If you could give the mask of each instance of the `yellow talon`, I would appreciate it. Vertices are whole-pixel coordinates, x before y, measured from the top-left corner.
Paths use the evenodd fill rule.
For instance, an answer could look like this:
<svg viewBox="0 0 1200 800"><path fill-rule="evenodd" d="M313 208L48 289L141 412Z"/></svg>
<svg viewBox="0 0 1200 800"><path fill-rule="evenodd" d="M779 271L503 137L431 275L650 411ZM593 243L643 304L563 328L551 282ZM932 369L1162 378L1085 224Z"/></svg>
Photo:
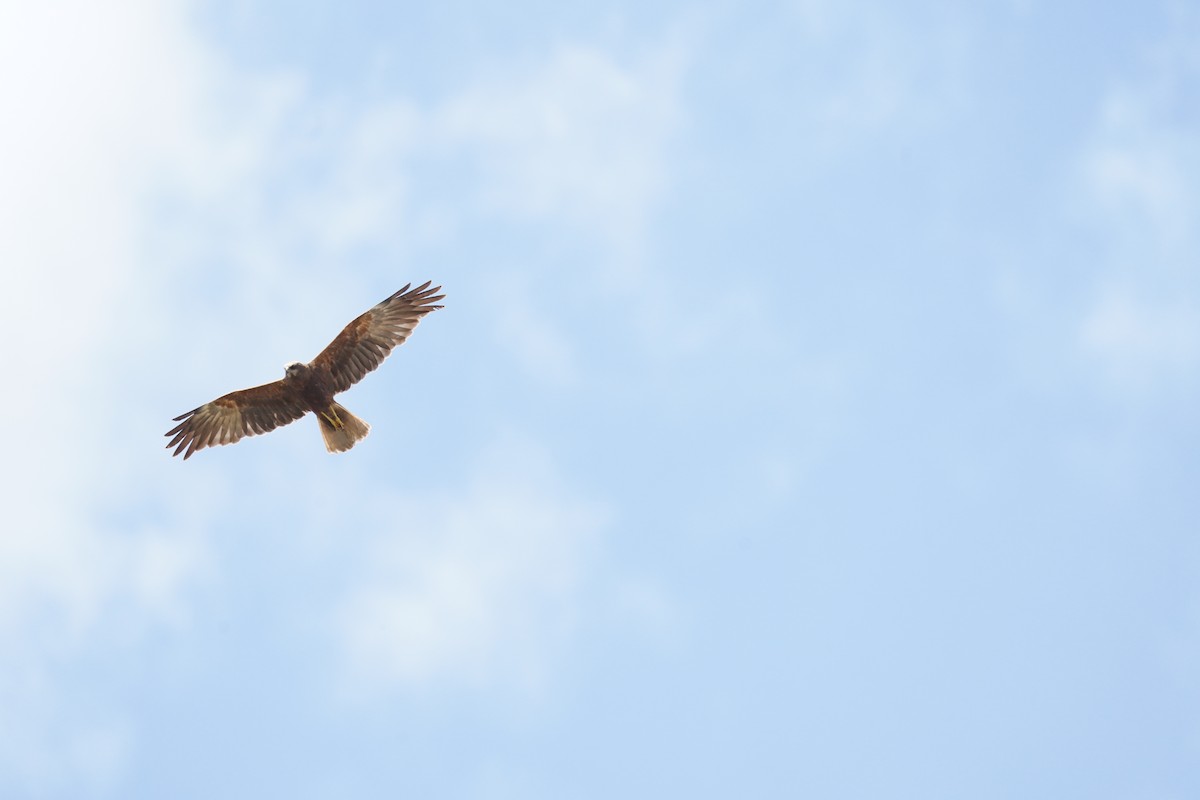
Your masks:
<svg viewBox="0 0 1200 800"><path fill-rule="evenodd" d="M338 415L335 408L331 407L330 408L329 412L322 412L322 416L327 420L332 427L336 430L343 428L344 424Z"/></svg>

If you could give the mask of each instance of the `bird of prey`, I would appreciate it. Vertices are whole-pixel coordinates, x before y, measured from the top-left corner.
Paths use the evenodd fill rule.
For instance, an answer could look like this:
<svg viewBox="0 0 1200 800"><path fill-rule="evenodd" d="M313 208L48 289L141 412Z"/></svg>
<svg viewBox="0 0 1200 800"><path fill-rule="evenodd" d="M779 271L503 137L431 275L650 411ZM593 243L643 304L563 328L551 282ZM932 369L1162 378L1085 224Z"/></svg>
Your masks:
<svg viewBox="0 0 1200 800"><path fill-rule="evenodd" d="M443 306L432 304L445 297L428 282L410 291L407 285L352 321L319 355L307 364L296 362L286 365L282 380L227 394L173 419L179 423L164 435L173 437L166 447L187 459L196 451L210 446L232 444L244 437L264 433L297 420L310 411L315 413L328 452L346 452L369 433L369 426L332 399L334 395L343 392L379 366L395 347L403 343L426 314Z"/></svg>

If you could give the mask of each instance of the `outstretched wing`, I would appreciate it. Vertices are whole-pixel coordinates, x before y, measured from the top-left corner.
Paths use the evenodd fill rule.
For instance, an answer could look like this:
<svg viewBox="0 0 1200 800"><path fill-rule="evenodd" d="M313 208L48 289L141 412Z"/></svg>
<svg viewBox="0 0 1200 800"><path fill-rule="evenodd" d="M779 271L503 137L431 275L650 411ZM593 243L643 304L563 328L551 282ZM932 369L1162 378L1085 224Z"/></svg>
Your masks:
<svg viewBox="0 0 1200 800"><path fill-rule="evenodd" d="M430 288L430 281L410 291L407 285L352 321L311 363L314 368L327 369L332 377L334 393L342 392L360 380L369 372L377 368L393 349L405 341L424 315L443 306L432 304L445 297L439 293L441 286Z"/></svg>
<svg viewBox="0 0 1200 800"><path fill-rule="evenodd" d="M227 394L175 418L180 424L164 435L173 437L167 446L176 448L172 455L178 455L183 451L185 460L197 450L210 446L231 444L247 436L264 433L299 419L308 411L307 405L282 380Z"/></svg>

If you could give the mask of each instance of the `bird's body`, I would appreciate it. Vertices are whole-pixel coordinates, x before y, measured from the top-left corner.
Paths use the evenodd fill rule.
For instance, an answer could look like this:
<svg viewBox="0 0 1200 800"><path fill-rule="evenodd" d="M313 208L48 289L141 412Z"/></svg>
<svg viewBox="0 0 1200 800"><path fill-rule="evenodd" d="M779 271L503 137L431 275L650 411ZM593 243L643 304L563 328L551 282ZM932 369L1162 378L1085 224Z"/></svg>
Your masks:
<svg viewBox="0 0 1200 800"><path fill-rule="evenodd" d="M347 389L380 364L395 347L403 343L425 314L443 306L431 304L445 296L435 294L441 289L426 283L412 291L406 286L354 320L309 364L294 362L286 366L284 378L271 383L230 393L175 418L180 423L165 435L173 437L166 447L175 449L173 455L184 454L185 461L194 451L210 446L235 443L245 436L263 433L296 420L311 411L316 415L328 452L342 452L351 448L369 432L369 426L334 400L335 395Z"/></svg>
<svg viewBox="0 0 1200 800"><path fill-rule="evenodd" d="M330 387L333 383L329 368L323 365L314 366L294 361L286 367L283 383L301 399L316 416L328 452L342 452L349 449L369 432L370 426L334 401Z"/></svg>
<svg viewBox="0 0 1200 800"><path fill-rule="evenodd" d="M282 382L299 396L308 406L309 410L319 414L328 408L333 399L333 394L329 387L332 382L328 368L315 368L310 365L299 362L294 362L285 366L285 376Z"/></svg>

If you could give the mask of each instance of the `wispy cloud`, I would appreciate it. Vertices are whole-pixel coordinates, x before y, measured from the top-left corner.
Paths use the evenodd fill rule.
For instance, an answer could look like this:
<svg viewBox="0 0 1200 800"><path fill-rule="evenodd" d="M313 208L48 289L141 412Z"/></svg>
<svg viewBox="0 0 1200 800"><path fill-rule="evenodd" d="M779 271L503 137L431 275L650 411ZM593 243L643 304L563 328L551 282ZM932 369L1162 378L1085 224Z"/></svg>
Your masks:
<svg viewBox="0 0 1200 800"><path fill-rule="evenodd" d="M518 66L481 74L443 97L421 102L395 95L364 106L346 106L341 98L315 96L298 79L281 76L244 80L234 96L258 93L259 103L237 125L227 119L229 107L206 126L218 132L189 153L190 164L215 163L213 171L194 166L177 185L176 200L188 213L164 224L163 247L174 249L187 275L205 275L232 315L275 314L280 324L264 326L267 338L277 328L294 330L318 304L338 300L350 306L369 270L345 269L366 254L398 262L455 248L479 258L464 243L491 225L524 226L545 240L569 238L595 257L563 266L606 291L609 302L643 305L646 318L662 313L661 307L650 308L633 279L653 284L644 267L645 234L670 183L670 144L680 125L685 46L672 39L625 60L594 47L567 43ZM495 326L511 336L513 358L556 383L571 382L571 344L535 304L516 307L496 303ZM474 266L473 270L501 269L507 278L537 279L527 263ZM188 360L201 363L214 343L180 340ZM295 343L266 339L264 345L295 348ZM291 288L286 301L277 288L286 282ZM179 285L161 290L185 292L194 287Z"/></svg>
<svg viewBox="0 0 1200 800"><path fill-rule="evenodd" d="M601 505L582 498L566 484L545 452L525 440L509 439L495 444L482 459L466 486L437 497L398 497L388 506L406 510L399 518L394 512L368 525L378 532L366 554L364 583L347 597L340 618L340 635L345 644L351 685L357 693L444 684L488 687L500 684L536 689L557 645L573 628L587 574L587 560L607 513Z"/></svg>
<svg viewBox="0 0 1200 800"><path fill-rule="evenodd" d="M1100 359L1114 383L1131 388L1149 388L1155 380L1169 376L1176 379L1184 379L1200 360L1200 313L1185 301L1157 301L1150 303L1139 301L1134 292L1127 289L1111 291L1100 298L1083 321L1080 333L1082 345L1088 353Z"/></svg>
<svg viewBox="0 0 1200 800"><path fill-rule="evenodd" d="M666 47L647 56L639 64L621 65L599 49L564 44L546 62L527 74L516 72L483 80L437 109L432 117L435 135L472 155L481 171L480 198L491 209L503 215L562 220L587 233L596 233L623 244L640 236L650 210L664 189L666 144L680 121L679 95L683 52L677 47Z"/></svg>
<svg viewBox="0 0 1200 800"><path fill-rule="evenodd" d="M579 380L581 368L569 338L545 312L539 310L531 300L537 294L532 290L530 278L517 274L510 274L507 279L491 281L489 295L496 314L496 333L498 342L513 355L528 375L543 385L560 388L572 387Z"/></svg>
<svg viewBox="0 0 1200 800"><path fill-rule="evenodd" d="M853 1L840 3L827 0L797 0L787 7L802 44L795 46L797 65L797 97L803 98L793 111L805 121L806 148L815 148L822 159L832 152L840 152L880 133L892 137L927 127L964 100L963 84L969 53L969 27L950 14L921 20L914 15L897 14L886 4Z"/></svg>
<svg viewBox="0 0 1200 800"><path fill-rule="evenodd" d="M190 31L183 5L145 2L114 9L6 7L0 14L0 186L0 214L10 221L0 258L11 266L0 300L0 355L23 386L4 397L4 417L37 422L9 428L3 465L7 513L0 531L0 651L0 766L0 785L54 793L118 782L139 735L115 707L72 708L70 663L84 653L134 647L150 630L187 629L189 587L222 569L206 530L228 505L229 486L197 469L189 477L195 495L165 502L169 480L143 456L161 434L162 370L175 369L198 387L254 378L262 355L240 346L251 331L266 351L299 358L317 351L336 330L314 330L310 343L294 341L320 306L357 307L371 270L345 268L364 251L396 257L447 240L478 217L564 226L617 252L639 239L664 187L666 145L678 121L679 53L669 46L626 64L595 48L565 44L531 65L491 75L424 106L396 96L366 107L344 108L339 98L315 97L297 76L238 73ZM363 586L345 599L340 636L350 670L385 688L436 682L533 685L572 626L589 550L607 512L574 486L535 445L505 440L491 451L465 486L448 488L434 501L408 497L413 523L368 539ZM570 385L579 370L571 342L538 307L509 304L493 321L516 362L551 385ZM453 199L472 198L460 208L432 188L447 174L464 184ZM467 164L430 177L422 164ZM246 322L196 327L218 315Z"/></svg>
<svg viewBox="0 0 1200 800"><path fill-rule="evenodd" d="M1105 100L1098 129L1083 162L1084 178L1099 211L1116 227L1119 234L1150 248L1148 255L1158 258L1173 249L1192 245L1196 235L1197 192L1190 178L1200 167L1200 147L1195 140L1195 128L1177 113L1179 104L1189 102L1187 89L1189 70L1185 63L1169 58L1167 51L1153 76L1116 86Z"/></svg>
<svg viewBox="0 0 1200 800"><path fill-rule="evenodd" d="M144 212L163 168L191 146L205 88L206 58L186 31L182 8L166 3L136 2L103 9L80 2L48 7L5 6L0 12L0 116L0 214L6 221L0 258L8 267L0 300L0 357L18 381L2 400L6 430L0 477L6 512L0 530L0 737L0 792L72 793L81 786L104 786L117 778L125 761L127 731L119 714L96 703L76 704L68 669L88 648L119 649L150 627L181 622L180 594L203 559L203 546L183 531L169 533L146 524L116 525L102 511L120 502L106 492L120 484L114 470L129 442L128 406L113 396L114 342L141 304L137 287L146 230Z"/></svg>
<svg viewBox="0 0 1200 800"><path fill-rule="evenodd" d="M1180 380L1200 362L1200 272L1196 271L1200 247L1200 126L1189 109L1194 106L1196 81L1200 79L1200 64L1195 57L1200 28L1195 14L1176 7L1177 24L1164 40L1150 50L1139 73L1116 82L1104 100L1097 126L1083 153L1080 172L1086 207L1103 226L1111 254L1100 287L1079 326L1079 341L1086 352L1098 361L1115 386L1145 390Z"/></svg>

